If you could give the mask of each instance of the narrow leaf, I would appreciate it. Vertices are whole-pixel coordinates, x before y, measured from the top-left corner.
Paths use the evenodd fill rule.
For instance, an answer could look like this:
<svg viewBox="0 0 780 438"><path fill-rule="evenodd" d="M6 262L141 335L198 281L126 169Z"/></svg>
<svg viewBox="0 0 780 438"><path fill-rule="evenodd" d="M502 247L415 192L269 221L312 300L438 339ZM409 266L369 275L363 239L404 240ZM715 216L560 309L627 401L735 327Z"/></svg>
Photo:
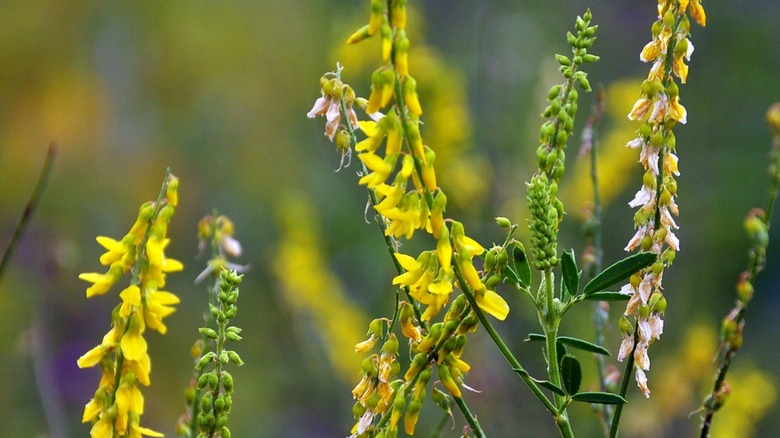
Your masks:
<svg viewBox="0 0 780 438"><path fill-rule="evenodd" d="M581 402L599 404L615 405L627 403L626 399L617 394L602 392L583 392L572 395L572 400Z"/></svg>
<svg viewBox="0 0 780 438"><path fill-rule="evenodd" d="M561 396L565 396L566 392L562 389L551 382L547 380L542 380L536 379L531 377L531 381L532 380L539 385L550 390L551 391Z"/></svg>
<svg viewBox="0 0 780 438"><path fill-rule="evenodd" d="M564 355L561 361L560 369L565 390L569 394L577 394L581 384L582 375L580 363L576 357L572 355Z"/></svg>
<svg viewBox="0 0 780 438"><path fill-rule="evenodd" d="M523 248L521 244L516 243L513 249L513 263L519 279L523 286L530 287L531 283L531 268Z"/></svg>
<svg viewBox="0 0 780 438"><path fill-rule="evenodd" d="M593 353L605 355L610 357L610 352L605 348L599 345L577 338L570 337L564 336L558 336L557 341L573 348Z"/></svg>
<svg viewBox="0 0 780 438"><path fill-rule="evenodd" d="M605 301L626 301L630 299L631 295L619 293L620 292L605 291L600 292L594 292L590 294L584 296L584 300Z"/></svg>
<svg viewBox="0 0 780 438"><path fill-rule="evenodd" d="M536 333L531 333L527 336L529 337L523 341L528 342L539 341L543 341L546 339L545 335Z"/></svg>
<svg viewBox="0 0 780 438"><path fill-rule="evenodd" d="M655 262L657 255L650 252L644 252L635 254L615 263L593 278L585 287L583 293L586 295L596 292L602 291L606 288L626 279L639 270Z"/></svg>
<svg viewBox="0 0 780 438"><path fill-rule="evenodd" d="M573 296L577 295L579 284L579 275L573 253L573 251L564 251L561 258L562 282L565 287L563 290L567 290L569 294ZM566 298L562 290L561 300L565 302Z"/></svg>
<svg viewBox="0 0 780 438"><path fill-rule="evenodd" d="M553 392L561 396L565 396L567 394L564 390L547 380L542 380L531 377L526 370L517 368L513 368L512 370L520 375L520 376L528 378L537 384L552 391Z"/></svg>

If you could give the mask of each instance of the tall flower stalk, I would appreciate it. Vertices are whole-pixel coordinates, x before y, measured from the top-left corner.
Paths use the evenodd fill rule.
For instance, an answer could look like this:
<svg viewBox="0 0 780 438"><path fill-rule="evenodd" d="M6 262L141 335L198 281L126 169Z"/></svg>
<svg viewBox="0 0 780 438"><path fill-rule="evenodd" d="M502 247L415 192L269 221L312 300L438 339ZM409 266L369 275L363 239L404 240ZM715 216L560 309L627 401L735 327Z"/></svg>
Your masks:
<svg viewBox="0 0 780 438"><path fill-rule="evenodd" d="M644 168L643 185L628 206L639 208L634 217L635 233L626 246L627 251L640 250L658 254L658 259L653 265L634 274L620 291L631 296L620 324L623 335L618 360L630 358L626 369L634 371L637 384L647 398L650 394L646 373L650 368L648 348L663 333L663 315L666 308L666 299L663 294L662 280L665 268L671 265L680 249L680 242L674 232L679 228L674 219L678 214L676 178L679 174L676 139L673 129L678 123L687 123L687 111L680 103L679 82L683 84L687 81L688 62L694 49L690 39L690 16L700 25L705 26L706 18L699 0L685 1L661 0L658 4L658 19L652 26L652 40L642 50L640 60L652 64L648 77L641 85L640 96L628 116L629 120L642 121L636 138L628 143L627 147L640 150L640 162ZM635 325L628 320L629 315L634 318Z"/></svg>
<svg viewBox="0 0 780 438"><path fill-rule="evenodd" d="M168 225L177 204L178 179L167 171L159 196L156 201L143 204L136 220L129 232L120 241L100 235L96 240L108 251L100 257L100 263L110 267L106 273L84 273L78 277L93 284L86 291L87 298L107 293L126 273L130 275L130 284L118 295L123 302L115 307L111 316L111 328L100 343L78 359L78 366L82 368L100 365L102 376L94 396L85 407L82 421L93 423L90 434L92 438L112 438L116 436L139 438L143 435L161 437L161 433L140 426L140 417L144 411L144 399L138 385L149 386L151 363L144 334L147 328L165 335L167 328L162 320L172 313L179 300L173 293L164 291L167 273L179 271L184 267L179 261L165 257L164 250L169 242L167 235Z"/></svg>

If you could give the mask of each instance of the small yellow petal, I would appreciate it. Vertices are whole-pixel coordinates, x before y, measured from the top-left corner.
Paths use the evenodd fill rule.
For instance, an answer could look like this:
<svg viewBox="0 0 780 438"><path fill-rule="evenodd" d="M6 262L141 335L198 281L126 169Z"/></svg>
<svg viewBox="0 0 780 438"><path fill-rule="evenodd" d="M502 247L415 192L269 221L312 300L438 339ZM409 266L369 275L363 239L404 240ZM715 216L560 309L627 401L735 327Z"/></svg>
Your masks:
<svg viewBox="0 0 780 438"><path fill-rule="evenodd" d="M487 290L482 294L477 294L476 299L478 306L483 310L498 319L503 321L507 316L509 312L509 307L506 301L499 295L495 291Z"/></svg>
<svg viewBox="0 0 780 438"><path fill-rule="evenodd" d="M402 267L408 271L415 270L419 268L420 264L415 258L405 254L399 253L395 253L394 255L396 259Z"/></svg>

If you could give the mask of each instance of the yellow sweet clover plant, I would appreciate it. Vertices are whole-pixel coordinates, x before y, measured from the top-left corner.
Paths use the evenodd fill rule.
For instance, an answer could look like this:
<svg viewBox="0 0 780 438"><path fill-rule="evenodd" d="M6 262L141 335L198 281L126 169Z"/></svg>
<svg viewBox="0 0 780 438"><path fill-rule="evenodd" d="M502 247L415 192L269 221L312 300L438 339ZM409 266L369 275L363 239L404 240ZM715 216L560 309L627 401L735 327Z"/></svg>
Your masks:
<svg viewBox="0 0 780 438"><path fill-rule="evenodd" d="M165 335L167 328L162 320L174 311L180 299L171 292L164 291L167 273L179 271L184 267L179 261L166 257L163 251L169 242L167 231L178 200L178 179L167 171L160 194L156 201L142 204L138 217L128 233L120 241L100 235L97 240L107 251L100 258L100 264L110 267L106 273L84 273L78 277L93 284L86 291L87 298L107 293L125 274L130 276L129 285L120 292L121 304L115 307L111 316L111 328L100 343L78 359L78 367L83 368L100 365L102 376L94 396L85 407L82 420L93 424L90 433L92 438L164 436L159 432L140 426L140 418L144 411L144 399L139 386L148 386L150 382L151 361L144 336L147 328Z"/></svg>

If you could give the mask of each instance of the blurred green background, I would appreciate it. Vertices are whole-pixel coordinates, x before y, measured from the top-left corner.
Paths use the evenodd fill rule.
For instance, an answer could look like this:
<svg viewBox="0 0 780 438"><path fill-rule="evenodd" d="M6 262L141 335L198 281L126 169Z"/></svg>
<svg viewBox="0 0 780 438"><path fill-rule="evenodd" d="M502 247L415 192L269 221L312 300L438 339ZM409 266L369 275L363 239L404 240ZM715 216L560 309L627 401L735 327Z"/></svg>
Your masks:
<svg viewBox="0 0 780 438"><path fill-rule="evenodd" d="M242 285L236 324L244 328L244 340L237 347L247 365L233 372L237 387L230 422L234 437L346 437L352 425L350 389L357 383L360 357L351 348L363 335L368 320L391 312L393 271L377 229L364 221L365 193L351 167L335 174L339 155L322 134L324 120L304 116L319 95L318 77L342 62L344 79L367 97L370 73L380 62L375 41L345 49L343 40L368 19L368 1L267 0L256 2L55 0L44 2L0 2L0 243L4 249L33 187L49 142L56 141L60 150L41 206L0 285L0 426L20 437L86 436L90 427L80 423L82 409L97 387L98 370L78 370L75 359L97 343L108 328L110 309L119 301L114 292L86 301L79 272L101 271L96 235L120 237L128 230L141 203L156 196L167 165L180 179L180 204L170 229L169 256L185 262L185 272L169 276L168 288L183 299L164 336L148 334L153 367L143 423L172 437L192 365L188 354L207 302L204 286L192 284L207 260L197 257L196 223L215 208L232 218L246 254L238 260L253 267ZM491 219L498 214L524 224L524 182L530 178L546 89L559 80L552 54L566 52L565 32L573 28L574 17L590 7L600 31L592 51L603 58L587 69L592 84L606 87L609 110L603 133L606 190L612 194L606 213L605 260L617 260L632 233L632 211L626 204L642 183L635 155L622 149L637 126L624 121L649 67L638 60L656 16L655 1L440 1L410 2L411 73L418 79L426 124L422 135L441 157L440 182L452 200L449 212L486 245L503 237ZM770 135L763 118L768 105L780 99L780 6L773 1L747 0L740 2L706 2L708 27L692 26L695 51L681 95L689 123L676 129L681 173L679 187L681 253L664 280L669 303L663 340L651 347L650 400L645 400L632 385L624 436L692 436L698 417L687 418L711 387L718 325L733 303L733 285L747 261L742 219L750 208L763 205ZM771 436L780 426L775 399L779 382L780 239L773 235L767 265L748 313L744 347L731 371L732 400L716 418L715 436ZM474 366L467 383L484 392L464 395L490 436L555 436L552 422L481 332L471 336L464 358ZM543 373L538 346L520 342L536 325L528 301L506 289L513 313L499 328L532 373ZM588 192L573 140L568 155L567 210L561 247L582 250L579 212ZM589 308L583 305L562 332L592 340ZM582 408L575 412L575 430L598 437L595 416ZM479 167L485 177L477 181L462 180L466 162ZM592 97L582 92L577 132L585 119ZM440 414L428 409L418 430L424 433ZM289 248L305 249L310 258L291 261ZM616 352L619 337L612 328L608 348ZM303 269L322 282L298 281ZM454 437L465 423L456 413ZM584 382L594 382L592 365Z"/></svg>

